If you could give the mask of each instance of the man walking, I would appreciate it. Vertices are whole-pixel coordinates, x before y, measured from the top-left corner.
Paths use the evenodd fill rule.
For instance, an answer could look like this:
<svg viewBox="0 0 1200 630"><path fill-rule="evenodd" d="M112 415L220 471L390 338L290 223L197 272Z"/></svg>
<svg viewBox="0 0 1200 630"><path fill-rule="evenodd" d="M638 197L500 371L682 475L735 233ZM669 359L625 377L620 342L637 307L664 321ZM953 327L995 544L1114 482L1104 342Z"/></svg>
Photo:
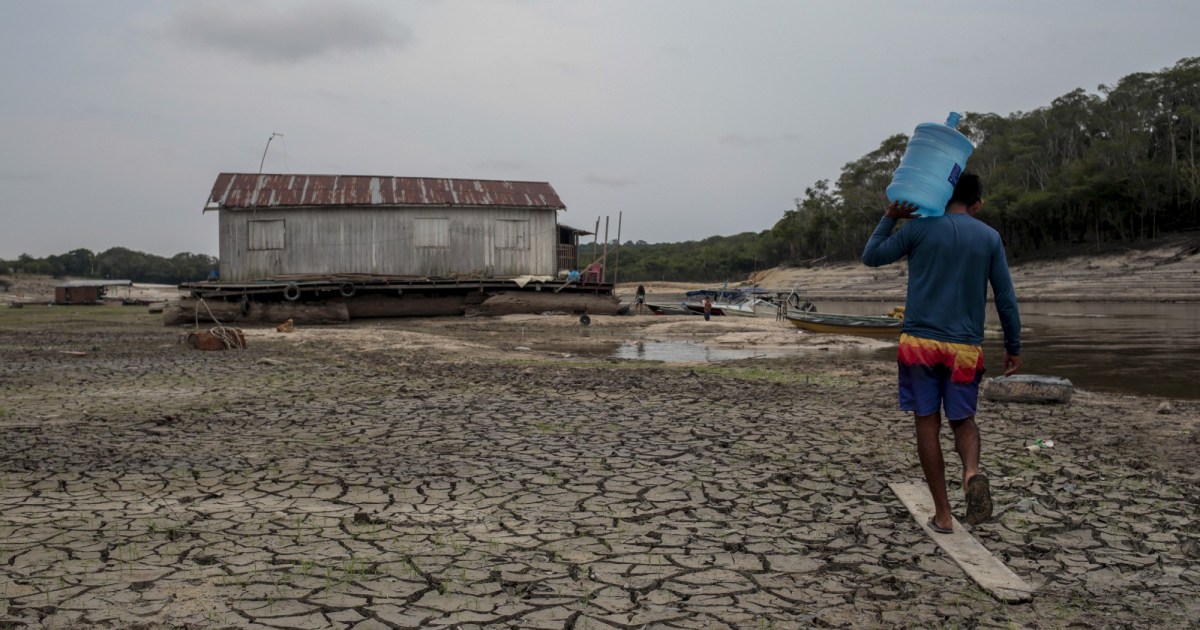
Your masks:
<svg viewBox="0 0 1200 630"><path fill-rule="evenodd" d="M907 256L909 268L907 298L898 355L898 394L900 409L914 412L918 456L936 508L927 525L937 533L951 533L952 519L945 481L945 469L939 437L942 408L953 432L956 450L962 462L967 507L963 521L974 526L991 518L992 508L988 478L979 471L981 440L975 419L979 386L984 370L982 344L987 287L990 283L1004 335L1004 374L1011 375L1020 368L1020 321L1017 302L1000 236L995 230L973 217L983 207L981 180L974 173L962 173L943 216L916 219L892 235L897 220L911 217L917 207L905 202L892 202L862 252L864 264L873 267L889 264Z"/></svg>

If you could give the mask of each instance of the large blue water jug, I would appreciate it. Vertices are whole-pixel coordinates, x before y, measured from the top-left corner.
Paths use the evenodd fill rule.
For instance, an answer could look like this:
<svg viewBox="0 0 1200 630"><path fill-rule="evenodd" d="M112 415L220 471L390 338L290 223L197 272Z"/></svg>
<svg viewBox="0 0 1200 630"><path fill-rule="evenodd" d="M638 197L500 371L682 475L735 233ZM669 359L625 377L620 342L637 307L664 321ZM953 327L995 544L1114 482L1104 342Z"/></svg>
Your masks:
<svg viewBox="0 0 1200 630"><path fill-rule="evenodd" d="M918 206L917 216L926 217L941 216L974 147L956 128L961 117L957 112L951 112L945 124L935 123L924 123L917 126L891 182L886 191L889 201L906 201Z"/></svg>

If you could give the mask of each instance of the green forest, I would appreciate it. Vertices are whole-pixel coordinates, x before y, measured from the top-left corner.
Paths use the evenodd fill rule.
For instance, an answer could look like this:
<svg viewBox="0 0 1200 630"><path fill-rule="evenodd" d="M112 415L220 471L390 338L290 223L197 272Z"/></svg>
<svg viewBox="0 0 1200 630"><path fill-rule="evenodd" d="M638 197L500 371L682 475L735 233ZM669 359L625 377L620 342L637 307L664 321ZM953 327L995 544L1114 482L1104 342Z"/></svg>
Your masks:
<svg viewBox="0 0 1200 630"><path fill-rule="evenodd" d="M1112 86L1100 85L1095 95L1079 88L1036 110L1005 115L966 112L958 128L976 145L967 168L983 177L985 204L978 217L1001 232L1010 258L1018 260L1042 251L1148 240L1168 233L1200 229L1200 57L1193 57L1160 71L1130 74ZM900 134L884 139L877 149L843 166L837 181L823 180L812 183L771 229L681 243L625 243L608 257L617 259L621 281L679 280L710 281L742 280L752 271L777 266L858 259L887 202L884 191L907 146L908 135ZM585 263L591 260L590 247L580 251Z"/></svg>
<svg viewBox="0 0 1200 630"><path fill-rule="evenodd" d="M114 247L97 254L87 249L76 249L63 254L37 258L24 254L13 260L0 260L0 273L15 273L49 275L59 279L65 277L123 279L147 283L175 284L183 282L204 280L218 265L215 257L200 254L180 253L168 258L131 250L121 247Z"/></svg>
<svg viewBox="0 0 1200 630"><path fill-rule="evenodd" d="M1200 57L1192 57L1159 71L1130 74L1111 86L1101 85L1094 94L1078 88L1035 110L1007 115L966 112L959 128L976 146L967 168L982 175L985 187L985 207L978 217L1000 231L1011 259L1073 247L1097 247L1145 240L1200 227ZM610 243L608 269L618 268L620 281L738 281L757 269L856 259L887 204L884 191L907 146L908 135L899 134L883 139L878 148L843 166L837 179L813 182L770 230L675 243L625 242L615 251ZM218 262L212 256L184 253L167 258L116 247L97 254L83 248L41 259L22 254L17 260L0 260L0 270L64 276L130 279L141 282L174 283L205 279ZM580 246L581 267L592 260L592 248Z"/></svg>

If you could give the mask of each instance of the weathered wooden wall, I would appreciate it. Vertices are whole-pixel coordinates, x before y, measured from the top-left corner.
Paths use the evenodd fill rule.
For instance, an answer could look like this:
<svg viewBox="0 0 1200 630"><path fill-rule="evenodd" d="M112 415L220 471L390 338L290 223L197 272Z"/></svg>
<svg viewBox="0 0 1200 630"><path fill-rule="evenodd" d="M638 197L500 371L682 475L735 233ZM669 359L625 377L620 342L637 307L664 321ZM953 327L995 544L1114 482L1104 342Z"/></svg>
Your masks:
<svg viewBox="0 0 1200 630"><path fill-rule="evenodd" d="M244 211L219 211L220 277L225 282L243 282L290 274L364 274L439 277L477 273L489 277L511 277L523 275L554 275L558 272L556 211L552 209L505 209L356 207L352 208L273 208ZM282 248L250 249L252 235L256 247L277 247L282 240ZM264 223L282 220L282 225Z"/></svg>

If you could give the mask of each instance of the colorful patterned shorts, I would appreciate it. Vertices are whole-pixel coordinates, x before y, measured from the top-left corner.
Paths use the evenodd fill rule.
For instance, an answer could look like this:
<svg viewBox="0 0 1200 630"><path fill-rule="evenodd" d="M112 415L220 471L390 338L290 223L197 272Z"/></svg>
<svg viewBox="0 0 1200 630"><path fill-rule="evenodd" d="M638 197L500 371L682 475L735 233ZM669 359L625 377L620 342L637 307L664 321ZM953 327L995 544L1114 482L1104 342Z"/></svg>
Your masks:
<svg viewBox="0 0 1200 630"><path fill-rule="evenodd" d="M979 385L985 370L982 346L937 341L901 334L898 352L898 394L900 408L905 411L912 411L921 416L932 415L944 406L946 418L951 421L962 420L976 415Z"/></svg>

